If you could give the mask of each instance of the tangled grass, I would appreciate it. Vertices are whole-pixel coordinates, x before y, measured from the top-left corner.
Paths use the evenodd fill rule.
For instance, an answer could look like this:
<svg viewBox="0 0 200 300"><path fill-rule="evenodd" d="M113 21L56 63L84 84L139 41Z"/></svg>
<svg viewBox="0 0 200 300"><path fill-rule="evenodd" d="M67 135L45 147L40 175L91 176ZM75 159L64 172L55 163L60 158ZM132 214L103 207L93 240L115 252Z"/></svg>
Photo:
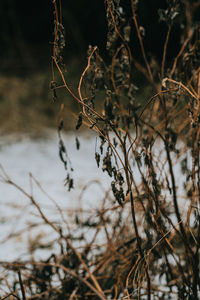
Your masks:
<svg viewBox="0 0 200 300"><path fill-rule="evenodd" d="M12 271L18 276L5 299L11 296L20 299L19 291L24 299L169 299L198 299L200 291L199 262L200 234L199 226L200 172L199 148L200 142L200 109L199 24L195 22L195 15L200 6L200 1L168 1L166 8L158 10L160 22L165 22L167 30L162 48L163 52L161 63L155 62L145 48L143 27L138 23L138 7L141 2L129 0L129 8L132 12L130 20L126 15L126 8L116 0L106 0L105 5L108 31L107 36L107 47L108 57L105 62L96 47L88 46L88 63L80 76L77 91L72 91L65 75L62 54L65 43L65 38L61 15L57 2L53 0L55 21L51 87L54 101L57 101L59 89L65 89L72 99L81 108L76 116L77 121L76 130L85 125L99 136L99 145L96 149L95 158L98 166L112 178L111 188L113 195L111 200L107 193L101 208L85 221L81 221L77 214L76 223L78 228L90 230L93 237L89 243L86 237L81 238L81 248L75 246L77 241L74 233L66 234L62 224L58 226L47 217L31 195L26 195L36 207L42 219L57 235L56 243L60 245L60 253L50 255L49 260L6 263L2 261L2 266L8 271ZM63 114L66 106L62 103L58 117L59 154L67 173L66 184L69 190L73 187L73 176L62 135L64 121ZM137 88L134 83L134 72L140 73L153 91L153 95L142 104L137 102L136 92ZM179 48L170 63L167 59L170 38L174 24L180 27ZM136 58L132 42L133 36L137 38L141 54ZM103 244L96 243L96 239L103 229L104 235ZM20 189L9 177L4 175L4 180ZM102 106L97 106L95 102L99 96L102 100Z"/></svg>

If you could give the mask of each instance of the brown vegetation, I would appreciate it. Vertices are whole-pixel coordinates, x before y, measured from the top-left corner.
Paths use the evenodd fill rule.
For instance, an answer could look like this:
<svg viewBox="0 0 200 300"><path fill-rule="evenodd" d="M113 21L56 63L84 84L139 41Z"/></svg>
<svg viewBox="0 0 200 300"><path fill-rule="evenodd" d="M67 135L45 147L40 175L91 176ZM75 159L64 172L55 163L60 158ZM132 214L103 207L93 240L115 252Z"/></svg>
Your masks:
<svg viewBox="0 0 200 300"><path fill-rule="evenodd" d="M126 19L118 0L105 0L108 31L107 40L108 62L104 61L97 48L90 46L88 50L88 63L79 79L77 92L72 90L65 76L62 52L65 43L60 8L54 0L55 23L51 89L55 102L60 89L64 89L81 109L77 117L77 130L84 124L96 132L100 140L100 145L96 150L95 157L98 166L112 178L111 187L115 203L106 195L102 206L95 214L95 218L82 221L77 213L77 227L83 230L86 226L94 236L90 243L84 236L81 240L83 248L75 247L75 235L71 233L66 234L64 223L58 226L52 223L44 214L33 197L27 194L32 203L36 206L44 222L50 226L58 235L57 242L60 246L60 253L54 254L45 261L15 262L11 264L2 262L3 267L18 273L18 279L10 289L10 293L4 299L12 294L17 298L21 289L22 299L174 299L198 299L200 290L199 262L200 234L199 228L200 170L199 148L200 142L200 110L199 25L194 23L193 17L200 5L200 1L169 1L167 8L159 11L160 20L166 23L167 29L163 50L162 63L155 63L145 48L142 27L138 24L137 1L129 0L132 15L130 20ZM153 90L152 95L142 106L135 96L134 73L136 69ZM73 185L71 170L67 169L68 163L62 136L65 106L63 102L58 115L58 132L60 140L60 156L68 173L66 183L70 190ZM167 61L168 48L172 29L175 23L183 29L180 38L180 47L171 62ZM137 35L141 53L139 57L134 57L134 47L131 43L132 34ZM105 235L103 246L96 242L97 235L103 231ZM99 108L95 102L96 97L101 97L102 104ZM4 181L17 187L4 173ZM177 172L177 166L182 170Z"/></svg>

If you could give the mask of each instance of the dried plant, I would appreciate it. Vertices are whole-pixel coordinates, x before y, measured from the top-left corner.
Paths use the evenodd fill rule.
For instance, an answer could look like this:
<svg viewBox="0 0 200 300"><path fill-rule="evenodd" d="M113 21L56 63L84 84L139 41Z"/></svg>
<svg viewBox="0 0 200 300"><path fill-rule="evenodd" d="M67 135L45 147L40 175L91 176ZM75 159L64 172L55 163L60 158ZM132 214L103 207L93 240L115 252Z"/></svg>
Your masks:
<svg viewBox="0 0 200 300"><path fill-rule="evenodd" d="M105 62L96 46L88 48L88 62L79 80L77 92L72 91L68 85L62 59L62 51L65 44L62 24L57 2L54 0L55 16L55 26L52 62L53 77L51 85L55 102L57 95L57 89L63 86L80 107L80 111L77 117L76 130L85 125L99 135L99 141L95 156L97 165L112 178L111 188L115 204L109 199L109 208L102 207L96 214L96 218L82 222L77 214L76 218L77 226L82 228L89 227L95 236L90 244L83 237L84 247L80 251L73 245L75 240L74 236L67 237L45 216L31 197L27 195L38 209L43 220L57 232L61 247L61 254L53 255L45 262L32 262L4 264L5 268L17 268L24 272L26 289L30 299L98 299L198 299L200 295L199 255L200 239L199 209L200 189L200 160L199 156L200 134L199 122L200 118L200 88L199 25L195 20L195 15L200 6L200 1L175 0L169 1L166 9L159 9L158 16L161 22L165 22L167 30L164 44L159 46L163 49L161 63L154 61L145 46L145 29L138 22L138 8L140 1L129 0L130 19L126 15L126 11L119 0L105 0L105 6L108 30L106 47L108 56ZM65 108L63 103L58 118L58 130L60 142L60 157L68 171L66 182L70 190L73 186L70 162L61 135L63 125L62 112ZM141 75L143 79L153 90L153 95L143 103L137 101L137 90L144 87L136 87L134 72ZM180 27L179 48L171 61L167 61L169 41L174 24ZM105 242L103 246L94 243L102 229L105 234ZM132 43L133 35L137 36L140 54L137 58ZM61 82L55 79L56 71L60 76ZM101 105L97 104L100 97Z"/></svg>

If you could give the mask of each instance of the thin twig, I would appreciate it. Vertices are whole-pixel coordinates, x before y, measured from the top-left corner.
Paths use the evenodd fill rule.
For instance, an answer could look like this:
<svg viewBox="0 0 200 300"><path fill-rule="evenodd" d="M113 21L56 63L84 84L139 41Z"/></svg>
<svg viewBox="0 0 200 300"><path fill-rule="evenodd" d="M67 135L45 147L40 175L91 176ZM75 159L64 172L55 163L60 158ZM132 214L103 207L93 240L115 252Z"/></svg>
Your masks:
<svg viewBox="0 0 200 300"><path fill-rule="evenodd" d="M167 48L168 44L171 31L172 25L170 24L168 28L167 34L164 45L163 54L161 69L161 78L164 78L165 60L166 62Z"/></svg>
<svg viewBox="0 0 200 300"><path fill-rule="evenodd" d="M21 276L21 273L19 269L17 273L18 273L19 282L21 290L22 295L22 299L25 300L26 300L26 297L24 287Z"/></svg>

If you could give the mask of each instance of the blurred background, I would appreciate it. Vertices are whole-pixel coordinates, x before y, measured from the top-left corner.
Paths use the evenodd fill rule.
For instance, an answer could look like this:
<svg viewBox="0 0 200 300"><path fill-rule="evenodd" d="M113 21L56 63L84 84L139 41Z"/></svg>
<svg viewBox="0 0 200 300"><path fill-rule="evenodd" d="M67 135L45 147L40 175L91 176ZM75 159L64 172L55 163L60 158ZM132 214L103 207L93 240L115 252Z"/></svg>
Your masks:
<svg viewBox="0 0 200 300"><path fill-rule="evenodd" d="M0 122L1 134L17 132L34 132L37 136L43 127L55 127L60 103L67 100L67 94L63 93L56 103L53 103L49 86L51 79L51 61L53 34L53 5L51 0L35 1L0 0L0 7L0 93ZM82 72L86 64L87 50L89 44L98 46L101 54L105 59L107 55L105 51L107 27L105 16L105 6L103 0L94 1L90 0L78 1L62 1L63 23L65 30L66 45L64 53L64 59L66 66L66 75L68 80L76 90L77 84L77 80ZM138 7L138 18L139 24L145 28L144 44L148 50L146 53L159 62L162 57L163 45L167 30L167 26L163 22L159 22L158 9L167 7L167 1L153 0L150 1L140 0ZM167 61L170 62L172 55L176 54L179 44L179 40L180 26L175 24L170 40ZM126 18L131 16L129 1L123 0L119 3L123 6ZM132 46L135 55L139 55L140 51L138 45L137 37L133 32ZM73 126L70 120L68 127L69 129ZM141 82L145 83L144 79L140 78Z"/></svg>

